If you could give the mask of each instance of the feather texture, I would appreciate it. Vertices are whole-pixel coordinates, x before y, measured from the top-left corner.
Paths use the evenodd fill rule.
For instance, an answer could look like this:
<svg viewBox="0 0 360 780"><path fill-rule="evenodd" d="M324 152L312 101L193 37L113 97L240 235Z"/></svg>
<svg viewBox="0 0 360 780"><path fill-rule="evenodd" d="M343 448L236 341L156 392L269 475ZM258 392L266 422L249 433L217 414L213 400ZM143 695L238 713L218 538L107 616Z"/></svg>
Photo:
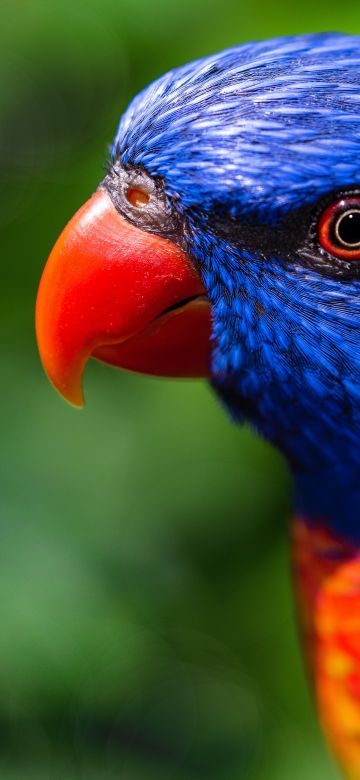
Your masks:
<svg viewBox="0 0 360 780"><path fill-rule="evenodd" d="M124 164L144 166L151 174L163 177L170 197L178 197L184 208L197 206L204 210L219 206L238 218L253 213L264 223L281 217L286 211L328 191L330 159L332 187L358 182L358 167L354 165L353 155L358 156L360 139L360 96L359 92L360 46L358 37L327 33L316 35L306 35L247 44L207 57L170 72L153 83L135 98L121 120L112 149L113 157L121 156Z"/></svg>
<svg viewBox="0 0 360 780"><path fill-rule="evenodd" d="M360 540L360 390L360 264L339 262L321 249L316 238L316 221L323 204L336 190L360 185L360 37L327 33L246 44L200 60L166 74L135 98L121 120L113 146L113 157L125 166L145 168L148 173L160 180L171 206L182 218L183 232L178 238L200 269L212 305L214 344L212 363L213 385L236 420L246 419L284 452L295 476L297 508L309 517L325 516L334 530Z"/></svg>
<svg viewBox="0 0 360 780"><path fill-rule="evenodd" d="M345 767L347 780L359 780L360 776L360 551L358 547L344 542L341 538L331 535L325 527L310 528L302 518L297 517L293 526L293 554L295 582L298 599L300 620L309 668L322 725L342 766Z"/></svg>
<svg viewBox="0 0 360 780"><path fill-rule="evenodd" d="M122 118L112 147L112 163L131 169L144 170L157 181L182 227L175 238L192 258L201 275L211 303L213 323L212 384L235 421L248 421L283 452L293 473L298 517L294 524L293 549L301 617L321 721L349 780L360 779L360 263L336 258L319 245L317 226L322 210L349 191L360 192L360 37L326 33L246 44L197 61L164 75L136 97Z"/></svg>

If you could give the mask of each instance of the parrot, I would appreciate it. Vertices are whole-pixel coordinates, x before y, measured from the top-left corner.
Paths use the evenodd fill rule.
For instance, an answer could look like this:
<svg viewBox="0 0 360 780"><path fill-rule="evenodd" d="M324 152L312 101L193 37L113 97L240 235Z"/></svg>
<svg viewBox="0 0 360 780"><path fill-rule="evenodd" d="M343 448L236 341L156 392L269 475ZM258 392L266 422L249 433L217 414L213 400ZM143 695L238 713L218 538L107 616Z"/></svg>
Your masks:
<svg viewBox="0 0 360 780"><path fill-rule="evenodd" d="M134 98L121 117L100 186L65 227L50 254L41 277L36 304L36 332L42 364L52 384L73 406L83 406L82 376L90 357L122 369L160 376L207 379L233 422L248 423L284 455L292 476L294 508L290 526L292 568L304 654L321 726L346 779L360 780L360 35L324 32L245 43L173 69L150 84Z"/></svg>

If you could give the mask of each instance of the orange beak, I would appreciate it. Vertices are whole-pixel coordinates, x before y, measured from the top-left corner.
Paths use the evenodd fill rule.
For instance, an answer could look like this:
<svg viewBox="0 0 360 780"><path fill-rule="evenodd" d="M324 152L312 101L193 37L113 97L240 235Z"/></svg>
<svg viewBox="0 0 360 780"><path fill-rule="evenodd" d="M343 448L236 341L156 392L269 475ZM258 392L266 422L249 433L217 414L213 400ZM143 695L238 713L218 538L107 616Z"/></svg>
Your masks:
<svg viewBox="0 0 360 780"><path fill-rule="evenodd" d="M87 360L92 356L112 365L149 374L172 377L205 377L209 375L210 331L210 307L201 281L186 253L169 240L141 230L130 223L119 214L105 191L100 190L78 211L62 232L49 257L40 282L36 308L36 329L40 354L47 375L59 393L75 406L83 406L82 377Z"/></svg>

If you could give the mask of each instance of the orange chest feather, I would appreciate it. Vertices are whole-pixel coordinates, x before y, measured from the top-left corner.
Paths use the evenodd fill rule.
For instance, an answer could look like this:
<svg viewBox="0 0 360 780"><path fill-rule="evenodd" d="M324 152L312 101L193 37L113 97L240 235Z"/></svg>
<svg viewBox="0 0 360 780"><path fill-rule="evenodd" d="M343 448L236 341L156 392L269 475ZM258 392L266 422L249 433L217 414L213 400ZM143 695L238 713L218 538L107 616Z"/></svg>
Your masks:
<svg viewBox="0 0 360 780"><path fill-rule="evenodd" d="M293 525L293 561L301 627L305 645L305 652L309 665L321 723L348 780L360 780L360 549L333 536L325 528L308 526L301 518L295 518Z"/></svg>

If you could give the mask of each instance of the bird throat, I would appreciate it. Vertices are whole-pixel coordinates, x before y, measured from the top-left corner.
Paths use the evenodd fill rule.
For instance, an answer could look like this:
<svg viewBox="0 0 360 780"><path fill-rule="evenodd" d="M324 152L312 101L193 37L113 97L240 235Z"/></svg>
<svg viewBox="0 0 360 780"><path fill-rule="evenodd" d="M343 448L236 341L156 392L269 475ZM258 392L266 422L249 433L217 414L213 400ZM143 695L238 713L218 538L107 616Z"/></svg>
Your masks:
<svg viewBox="0 0 360 780"><path fill-rule="evenodd" d="M298 268L287 268L277 262L264 261L248 272L244 258L237 258L237 271L230 291L228 279L216 279L213 306L215 346L212 365L213 385L235 421L247 421L283 454L291 470L294 484L294 504L297 512L314 524L326 524L330 531L360 545L360 350L358 346L360 327L360 286L338 288L332 281L320 279L328 296L328 302L319 292L319 276Z"/></svg>
<svg viewBox="0 0 360 780"><path fill-rule="evenodd" d="M298 514L305 518L308 525L313 527L324 526L333 534L360 547L360 439L356 436L358 418L354 421L352 416L345 418L341 415L341 397L324 399L322 409L320 399L312 403L307 399L288 399L280 386L265 387L254 400L247 395L242 395L238 378L234 378L233 383L216 381L215 386L222 399L235 420L249 422L253 428L273 444L283 454L291 472L293 485L293 504ZM330 408L334 407L333 415L327 410L327 401Z"/></svg>

